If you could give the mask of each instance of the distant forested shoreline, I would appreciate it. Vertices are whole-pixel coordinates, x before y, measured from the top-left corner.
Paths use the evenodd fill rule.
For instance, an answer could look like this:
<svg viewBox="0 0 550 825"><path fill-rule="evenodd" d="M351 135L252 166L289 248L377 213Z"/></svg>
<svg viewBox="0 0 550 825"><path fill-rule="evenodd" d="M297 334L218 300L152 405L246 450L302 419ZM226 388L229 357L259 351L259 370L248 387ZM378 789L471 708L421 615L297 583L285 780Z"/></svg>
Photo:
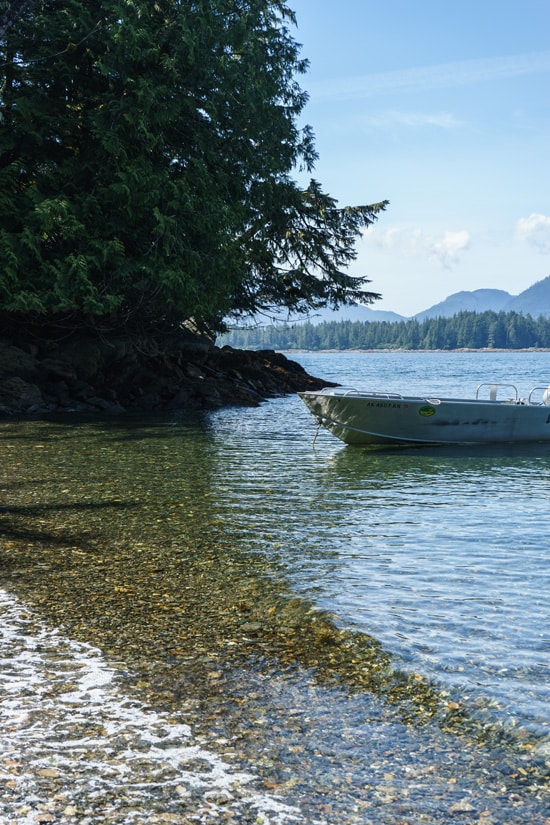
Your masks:
<svg viewBox="0 0 550 825"><path fill-rule="evenodd" d="M310 322L283 323L230 330L219 339L219 344L245 349L302 350L366 350L389 349L427 350L483 349L513 349L550 348L550 317L541 316L537 318L515 312L478 312L463 311L449 318L442 317L417 320L371 322L335 321L314 324Z"/></svg>

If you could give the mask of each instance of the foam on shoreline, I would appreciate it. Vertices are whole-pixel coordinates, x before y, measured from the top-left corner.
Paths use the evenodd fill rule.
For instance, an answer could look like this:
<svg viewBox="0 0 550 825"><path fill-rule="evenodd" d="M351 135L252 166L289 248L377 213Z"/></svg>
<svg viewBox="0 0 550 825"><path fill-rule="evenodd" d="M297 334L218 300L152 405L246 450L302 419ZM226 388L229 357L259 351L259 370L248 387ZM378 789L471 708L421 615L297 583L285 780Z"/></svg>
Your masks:
<svg viewBox="0 0 550 825"><path fill-rule="evenodd" d="M252 822L279 825L304 821L298 811L260 789L254 775L237 770L194 738L190 727L149 708L122 692L118 667L108 663L96 648L69 640L43 624L13 596L0 589L0 783L3 787L3 799L0 805L0 825L35 825L52 821L88 825L99 821L120 824L210 822L224 813L225 821Z"/></svg>

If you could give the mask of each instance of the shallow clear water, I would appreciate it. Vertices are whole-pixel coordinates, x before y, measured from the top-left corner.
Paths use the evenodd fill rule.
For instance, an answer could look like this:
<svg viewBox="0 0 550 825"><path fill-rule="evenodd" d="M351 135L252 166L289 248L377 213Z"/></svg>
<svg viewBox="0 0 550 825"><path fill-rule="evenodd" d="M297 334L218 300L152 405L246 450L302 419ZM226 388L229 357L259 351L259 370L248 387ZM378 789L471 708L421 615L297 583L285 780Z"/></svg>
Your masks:
<svg viewBox="0 0 550 825"><path fill-rule="evenodd" d="M166 713L159 713L125 694L119 683L121 666L108 665L98 649L68 640L29 615L19 601L0 591L0 701L0 782L5 788L0 804L0 822L34 825L38 822L97 822L97 810L101 810L101 820L138 825L148 808L150 817L173 811L173 821L190 813L204 821L216 820L233 809L238 816L273 823L289 822L297 811L256 789L253 774L240 772L199 743L188 725L178 723Z"/></svg>
<svg viewBox="0 0 550 825"><path fill-rule="evenodd" d="M550 447L464 449L438 448L378 451L346 447L321 431L309 456L284 464L295 526L300 543L299 572L293 571L293 580L341 617L377 637L406 664L444 683L496 701L501 707L503 724L515 725L518 720L542 734L550 731L550 554L546 537L550 499ZM353 386L392 391L472 396L480 382L496 380L516 384L521 395L527 395L532 386L550 383L550 353L349 353L335 354L313 353L294 356L310 372ZM295 422L296 431L314 433L317 426L308 423L292 398L282 402L280 414ZM282 540L287 524L278 531ZM285 491L278 505L284 507ZM269 528L276 531L276 517Z"/></svg>
<svg viewBox="0 0 550 825"><path fill-rule="evenodd" d="M230 782L244 786L226 806L238 822L544 822L540 784L532 791L532 762L538 777L549 759L550 581L547 542L550 448L368 450L346 447L323 431L312 444L317 427L298 396L276 399L255 408L143 421L6 422L0 425L4 463L0 472L1 585L3 583L24 602L5 602L4 622L19 628L4 635L3 645L20 646L21 680L25 672L25 621L18 612L27 602L51 628L61 627L61 653L73 669L56 691L75 696L78 669L89 643L133 683L116 681L108 702L130 755L144 747L151 780L141 789L143 810L217 822L218 812L183 791L158 793L157 773L167 770L117 715L132 691L144 692L139 719L152 738L160 725L190 725L161 747L182 761L179 749L188 747L198 730L204 768L202 782L225 793ZM292 355L312 373L341 383L387 391L472 395L483 380L516 383L522 396L533 386L550 384L550 353L323 353ZM442 703L479 721L480 729L510 733L513 760L505 742L487 735L489 743L480 753L472 750L475 737L467 725L451 734L421 714L433 699L428 692L411 704L409 686L434 681ZM386 685L360 690L362 673L387 667L387 655L412 678L401 698ZM45 758L19 707L4 725L41 770L67 771L40 761ZM52 709L32 705L32 719L58 736ZM28 670L28 696L58 656ZM64 806L81 819L87 790ZM334 633L314 612L317 607L333 617ZM130 823L142 815L134 811L108 821ZM115 789L121 775L104 763ZM422 720L421 728L403 725L403 717ZM0 668L0 685L11 678L9 668ZM28 635L51 632L28 626ZM383 644L371 649L370 635Z"/></svg>

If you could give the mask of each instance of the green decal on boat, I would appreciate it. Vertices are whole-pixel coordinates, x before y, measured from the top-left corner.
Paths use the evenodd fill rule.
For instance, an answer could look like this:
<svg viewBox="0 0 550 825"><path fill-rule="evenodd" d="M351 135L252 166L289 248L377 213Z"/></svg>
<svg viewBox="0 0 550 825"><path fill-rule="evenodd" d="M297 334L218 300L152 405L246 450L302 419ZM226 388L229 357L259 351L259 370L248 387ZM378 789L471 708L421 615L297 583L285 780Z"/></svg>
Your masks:
<svg viewBox="0 0 550 825"><path fill-rule="evenodd" d="M435 408L430 405L426 405L421 407L418 411L421 416L425 417L429 417L435 414Z"/></svg>

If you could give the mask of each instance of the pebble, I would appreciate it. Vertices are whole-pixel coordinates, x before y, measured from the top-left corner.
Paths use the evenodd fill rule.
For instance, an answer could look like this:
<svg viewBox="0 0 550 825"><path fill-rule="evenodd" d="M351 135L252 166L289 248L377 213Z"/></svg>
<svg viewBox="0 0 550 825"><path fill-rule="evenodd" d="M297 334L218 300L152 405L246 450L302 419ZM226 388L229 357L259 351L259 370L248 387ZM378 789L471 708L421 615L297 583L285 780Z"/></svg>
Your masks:
<svg viewBox="0 0 550 825"><path fill-rule="evenodd" d="M56 822L96 825L101 822L120 825L187 824L191 821L207 823L217 821L229 810L236 822L263 822L277 825L302 821L298 811L262 790L253 774L235 770L215 753L196 743L189 727L126 696L120 686L121 671L109 666L95 648L71 641L30 618L17 600L0 589L0 781L4 788L0 814L0 825L45 825Z"/></svg>

